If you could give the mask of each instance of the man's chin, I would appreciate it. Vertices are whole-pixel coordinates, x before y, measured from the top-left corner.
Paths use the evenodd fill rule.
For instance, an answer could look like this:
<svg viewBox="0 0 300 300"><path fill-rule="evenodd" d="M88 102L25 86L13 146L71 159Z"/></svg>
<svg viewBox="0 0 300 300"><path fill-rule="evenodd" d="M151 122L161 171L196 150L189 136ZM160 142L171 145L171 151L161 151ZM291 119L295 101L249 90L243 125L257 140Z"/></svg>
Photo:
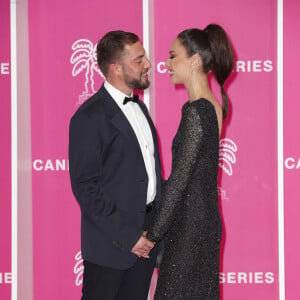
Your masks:
<svg viewBox="0 0 300 300"><path fill-rule="evenodd" d="M150 85L150 83L147 79L147 82L139 82L139 84L135 84L135 89L139 89L142 90L147 89Z"/></svg>
<svg viewBox="0 0 300 300"><path fill-rule="evenodd" d="M131 87L133 89L143 90L148 88L150 84L149 80L145 78L144 80L140 79L141 80L136 80L126 81L128 87Z"/></svg>

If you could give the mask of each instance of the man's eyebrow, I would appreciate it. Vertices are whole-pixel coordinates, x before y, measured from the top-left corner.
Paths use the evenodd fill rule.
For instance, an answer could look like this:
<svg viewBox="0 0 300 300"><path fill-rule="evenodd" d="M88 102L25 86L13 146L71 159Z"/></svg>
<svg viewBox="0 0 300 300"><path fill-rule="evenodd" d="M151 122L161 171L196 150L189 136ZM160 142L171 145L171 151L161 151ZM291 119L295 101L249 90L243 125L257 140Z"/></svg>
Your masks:
<svg viewBox="0 0 300 300"><path fill-rule="evenodd" d="M144 54L142 54L134 58L134 60L137 60L142 58L146 55Z"/></svg>

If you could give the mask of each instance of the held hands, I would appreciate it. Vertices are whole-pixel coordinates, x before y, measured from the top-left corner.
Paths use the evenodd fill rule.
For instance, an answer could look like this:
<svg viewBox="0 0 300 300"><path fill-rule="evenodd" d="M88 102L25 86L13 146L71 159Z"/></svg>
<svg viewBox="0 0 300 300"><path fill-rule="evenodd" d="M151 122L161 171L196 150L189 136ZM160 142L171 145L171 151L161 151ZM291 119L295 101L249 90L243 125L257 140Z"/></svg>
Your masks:
<svg viewBox="0 0 300 300"><path fill-rule="evenodd" d="M132 249L131 248L131 252L139 257L148 258L149 258L149 253L151 250L155 245L155 244L146 239L146 231L144 231L143 234Z"/></svg>

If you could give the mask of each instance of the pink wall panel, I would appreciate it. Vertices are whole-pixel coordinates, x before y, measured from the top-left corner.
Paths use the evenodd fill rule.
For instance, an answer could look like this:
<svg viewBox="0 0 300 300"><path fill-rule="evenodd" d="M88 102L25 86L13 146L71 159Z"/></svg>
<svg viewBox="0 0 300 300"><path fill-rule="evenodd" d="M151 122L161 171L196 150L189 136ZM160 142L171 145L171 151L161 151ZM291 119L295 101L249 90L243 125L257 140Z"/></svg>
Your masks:
<svg viewBox="0 0 300 300"><path fill-rule="evenodd" d="M82 269L82 263L78 254L80 250L80 210L71 191L67 165L68 153L68 127L71 116L82 102L100 88L103 79L97 72L95 66L94 46L103 34L110 30L122 29L136 32L142 39L142 2L137 0L126 2L113 0L109 1L61 1L55 0L50 2L31 0L29 4L30 67L32 127L33 193L33 223L34 261L34 289L35 299L79 299L81 291ZM83 61L80 58L83 53L88 53Z"/></svg>
<svg viewBox="0 0 300 300"><path fill-rule="evenodd" d="M164 65L172 39L182 30L189 27L205 27L208 23L215 22L223 26L231 38L235 51L236 67L226 87L231 100L229 116L224 125L221 145L219 192L224 228L221 270L220 276L222 299L278 299L277 181L276 108L276 1L241 1L235 0L221 1L213 0L204 3L194 0L155 1L154 6L155 59L152 63L155 74L155 121L159 132L162 155L164 178L169 176L171 164L171 143L179 122L181 107L187 99L184 89L172 85ZM80 210L70 190L67 159L69 119L78 106L99 88L103 79L96 69L93 48L101 36L109 30L122 29L136 32L142 39L142 1L135 0L128 3L116 0L100 2L93 0L84 5L82 1L46 1L29 0L30 70L32 127L34 262L34 299L79 299L82 279L82 264L80 256ZM297 272L300 267L298 250L300 242L298 231L299 223L298 219L300 167L298 110L299 104L297 93L298 79L296 72L299 68L298 50L300 46L298 13L300 9L298 2L284 0L284 123L285 209L286 299L298 299L297 284ZM2 168L1 179L0 242L0 299L10 299L11 277L11 199L10 56L10 1L0 1L0 8L0 87L2 98L2 108L0 113L1 147L0 164ZM216 95L220 101L219 87L212 78L211 84ZM79 58L85 49L88 55L83 62Z"/></svg>
<svg viewBox="0 0 300 300"><path fill-rule="evenodd" d="M0 1L0 42L1 46L0 51L0 83L1 99L0 122L1 149L0 162L1 169L0 178L1 201L0 218L0 298L4 300L10 299L11 291L10 293L12 279L11 272L11 104L10 99L11 95L10 66L10 1Z"/></svg>
<svg viewBox="0 0 300 300"><path fill-rule="evenodd" d="M300 6L299 1L284 1L284 80L284 140L285 174L285 253L286 275L286 299L291 300L299 299L298 282L298 273L300 267L299 252L300 243L299 226L300 226L299 219L299 199L300 189L299 185L300 179L300 139L299 132L300 128L299 117L299 77L298 72L300 68L299 54L300 40L299 32L300 24L299 18Z"/></svg>

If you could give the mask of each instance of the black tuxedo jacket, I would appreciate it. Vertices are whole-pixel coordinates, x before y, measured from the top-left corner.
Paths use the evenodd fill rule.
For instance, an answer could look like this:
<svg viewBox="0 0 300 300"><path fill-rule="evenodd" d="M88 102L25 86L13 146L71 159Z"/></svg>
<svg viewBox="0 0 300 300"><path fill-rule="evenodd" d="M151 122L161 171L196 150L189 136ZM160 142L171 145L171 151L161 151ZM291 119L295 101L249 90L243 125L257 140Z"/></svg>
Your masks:
<svg viewBox="0 0 300 300"><path fill-rule="evenodd" d="M139 144L135 134L124 114L103 86L100 90L80 107L71 119L69 134L69 166L72 189L81 209L81 241L82 255L85 260L103 266L119 269L126 269L132 266L138 258L129 251L142 235L146 204L148 178ZM161 169L159 155L157 135L152 121L144 104L140 101L138 102L148 121L151 129L154 142L155 152L157 190L155 201L159 206L161 193Z"/></svg>

